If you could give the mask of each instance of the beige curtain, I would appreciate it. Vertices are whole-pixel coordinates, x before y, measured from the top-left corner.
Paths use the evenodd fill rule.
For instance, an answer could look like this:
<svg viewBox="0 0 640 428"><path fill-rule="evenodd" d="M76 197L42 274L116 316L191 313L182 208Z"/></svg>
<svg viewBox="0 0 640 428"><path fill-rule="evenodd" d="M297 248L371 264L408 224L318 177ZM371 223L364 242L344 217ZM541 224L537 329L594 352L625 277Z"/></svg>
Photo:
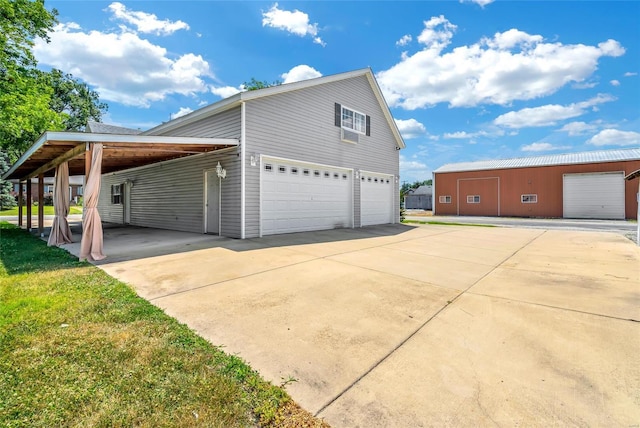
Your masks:
<svg viewBox="0 0 640 428"><path fill-rule="evenodd" d="M103 253L103 235L101 219L97 209L101 183L101 168L103 147L101 143L94 143L93 147L91 165L89 175L86 180L84 192L84 213L83 230L80 248L80 260L85 260L95 261L104 259L106 257Z"/></svg>
<svg viewBox="0 0 640 428"><path fill-rule="evenodd" d="M65 162L57 166L55 173L54 190L54 212L55 214L48 241L48 246L58 246L63 244L72 242L72 234L67 219L69 212L70 203L69 198L69 174L68 163Z"/></svg>

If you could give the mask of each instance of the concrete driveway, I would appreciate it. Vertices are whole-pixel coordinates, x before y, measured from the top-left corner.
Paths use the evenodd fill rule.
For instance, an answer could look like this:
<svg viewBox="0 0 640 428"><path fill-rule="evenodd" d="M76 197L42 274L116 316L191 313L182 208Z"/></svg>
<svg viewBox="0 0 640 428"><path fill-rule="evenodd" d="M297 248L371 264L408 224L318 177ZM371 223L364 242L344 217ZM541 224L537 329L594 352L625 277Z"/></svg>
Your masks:
<svg viewBox="0 0 640 428"><path fill-rule="evenodd" d="M111 275L132 285L138 293L230 353L238 354L275 384L295 378L286 388L297 402L335 427L576 425L583 426L638 426L640 416L640 248L618 234L595 232L424 225L410 226L399 225L278 236L244 241L147 229L105 229L107 259L98 265Z"/></svg>

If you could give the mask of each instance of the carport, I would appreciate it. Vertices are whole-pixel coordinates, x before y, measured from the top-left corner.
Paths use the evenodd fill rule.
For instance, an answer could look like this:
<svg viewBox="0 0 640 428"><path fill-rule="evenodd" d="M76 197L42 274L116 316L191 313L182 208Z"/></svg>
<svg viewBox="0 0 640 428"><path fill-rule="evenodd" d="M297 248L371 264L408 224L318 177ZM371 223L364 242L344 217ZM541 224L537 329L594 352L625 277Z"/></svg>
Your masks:
<svg viewBox="0 0 640 428"><path fill-rule="evenodd" d="M222 138L154 136L140 135L75 132L54 132L48 131L43 134L12 166L1 178L17 180L19 185L18 225L23 226L23 184L36 177L38 181L38 232L41 236L44 231L43 189L45 176L56 176L55 192L66 186L61 186L70 175L85 175L84 216L81 247L89 249L80 257L94 254L99 259L102 254L101 221L96 209L102 174L124 170L182 157L206 153L239 145L238 139ZM66 207L64 203L55 203L56 220L53 227L68 228L66 217L69 209L67 200ZM26 229L32 231L32 214L31 204L26 205ZM31 200L31 186L26 186L26 199ZM89 241L94 234L98 234L100 239Z"/></svg>

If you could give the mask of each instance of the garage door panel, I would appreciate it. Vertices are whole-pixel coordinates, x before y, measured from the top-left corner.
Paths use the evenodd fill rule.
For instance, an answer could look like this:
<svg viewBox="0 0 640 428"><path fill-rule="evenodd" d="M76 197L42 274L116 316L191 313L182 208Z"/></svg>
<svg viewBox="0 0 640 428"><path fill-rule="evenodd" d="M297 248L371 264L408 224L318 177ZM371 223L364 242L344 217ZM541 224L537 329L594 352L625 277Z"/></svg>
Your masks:
<svg viewBox="0 0 640 428"><path fill-rule="evenodd" d="M395 218L394 190L395 182L393 175L375 173L361 172L361 226L393 223Z"/></svg>
<svg viewBox="0 0 640 428"><path fill-rule="evenodd" d="M352 227L352 190L351 171L319 165L311 165L288 161L264 159L263 163L272 165L270 172L263 166L261 173L262 181L261 187L262 201L261 210L263 235L329 229L340 227ZM304 174L305 169L309 174Z"/></svg>
<svg viewBox="0 0 640 428"><path fill-rule="evenodd" d="M563 217L568 218L618 219L625 219L625 195L624 172L614 172L612 173L574 174L564 174L563 179Z"/></svg>

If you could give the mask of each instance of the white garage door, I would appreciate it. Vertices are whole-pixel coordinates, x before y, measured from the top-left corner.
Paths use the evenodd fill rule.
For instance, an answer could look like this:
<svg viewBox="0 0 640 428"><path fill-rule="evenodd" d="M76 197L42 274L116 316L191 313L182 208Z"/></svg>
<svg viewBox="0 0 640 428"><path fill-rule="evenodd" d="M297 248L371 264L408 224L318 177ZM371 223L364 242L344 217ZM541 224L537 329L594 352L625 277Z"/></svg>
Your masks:
<svg viewBox="0 0 640 428"><path fill-rule="evenodd" d="M568 218L618 219L625 219L625 189L623 172L614 172L611 173L567 174L563 175L563 217Z"/></svg>
<svg viewBox="0 0 640 428"><path fill-rule="evenodd" d="M393 175L375 173L361 172L361 226L393 223L396 205L400 205L394 203L394 191L395 181Z"/></svg>
<svg viewBox="0 0 640 428"><path fill-rule="evenodd" d="M261 176L261 229L263 235L352 227L352 171L341 168L267 158L263 158Z"/></svg>

